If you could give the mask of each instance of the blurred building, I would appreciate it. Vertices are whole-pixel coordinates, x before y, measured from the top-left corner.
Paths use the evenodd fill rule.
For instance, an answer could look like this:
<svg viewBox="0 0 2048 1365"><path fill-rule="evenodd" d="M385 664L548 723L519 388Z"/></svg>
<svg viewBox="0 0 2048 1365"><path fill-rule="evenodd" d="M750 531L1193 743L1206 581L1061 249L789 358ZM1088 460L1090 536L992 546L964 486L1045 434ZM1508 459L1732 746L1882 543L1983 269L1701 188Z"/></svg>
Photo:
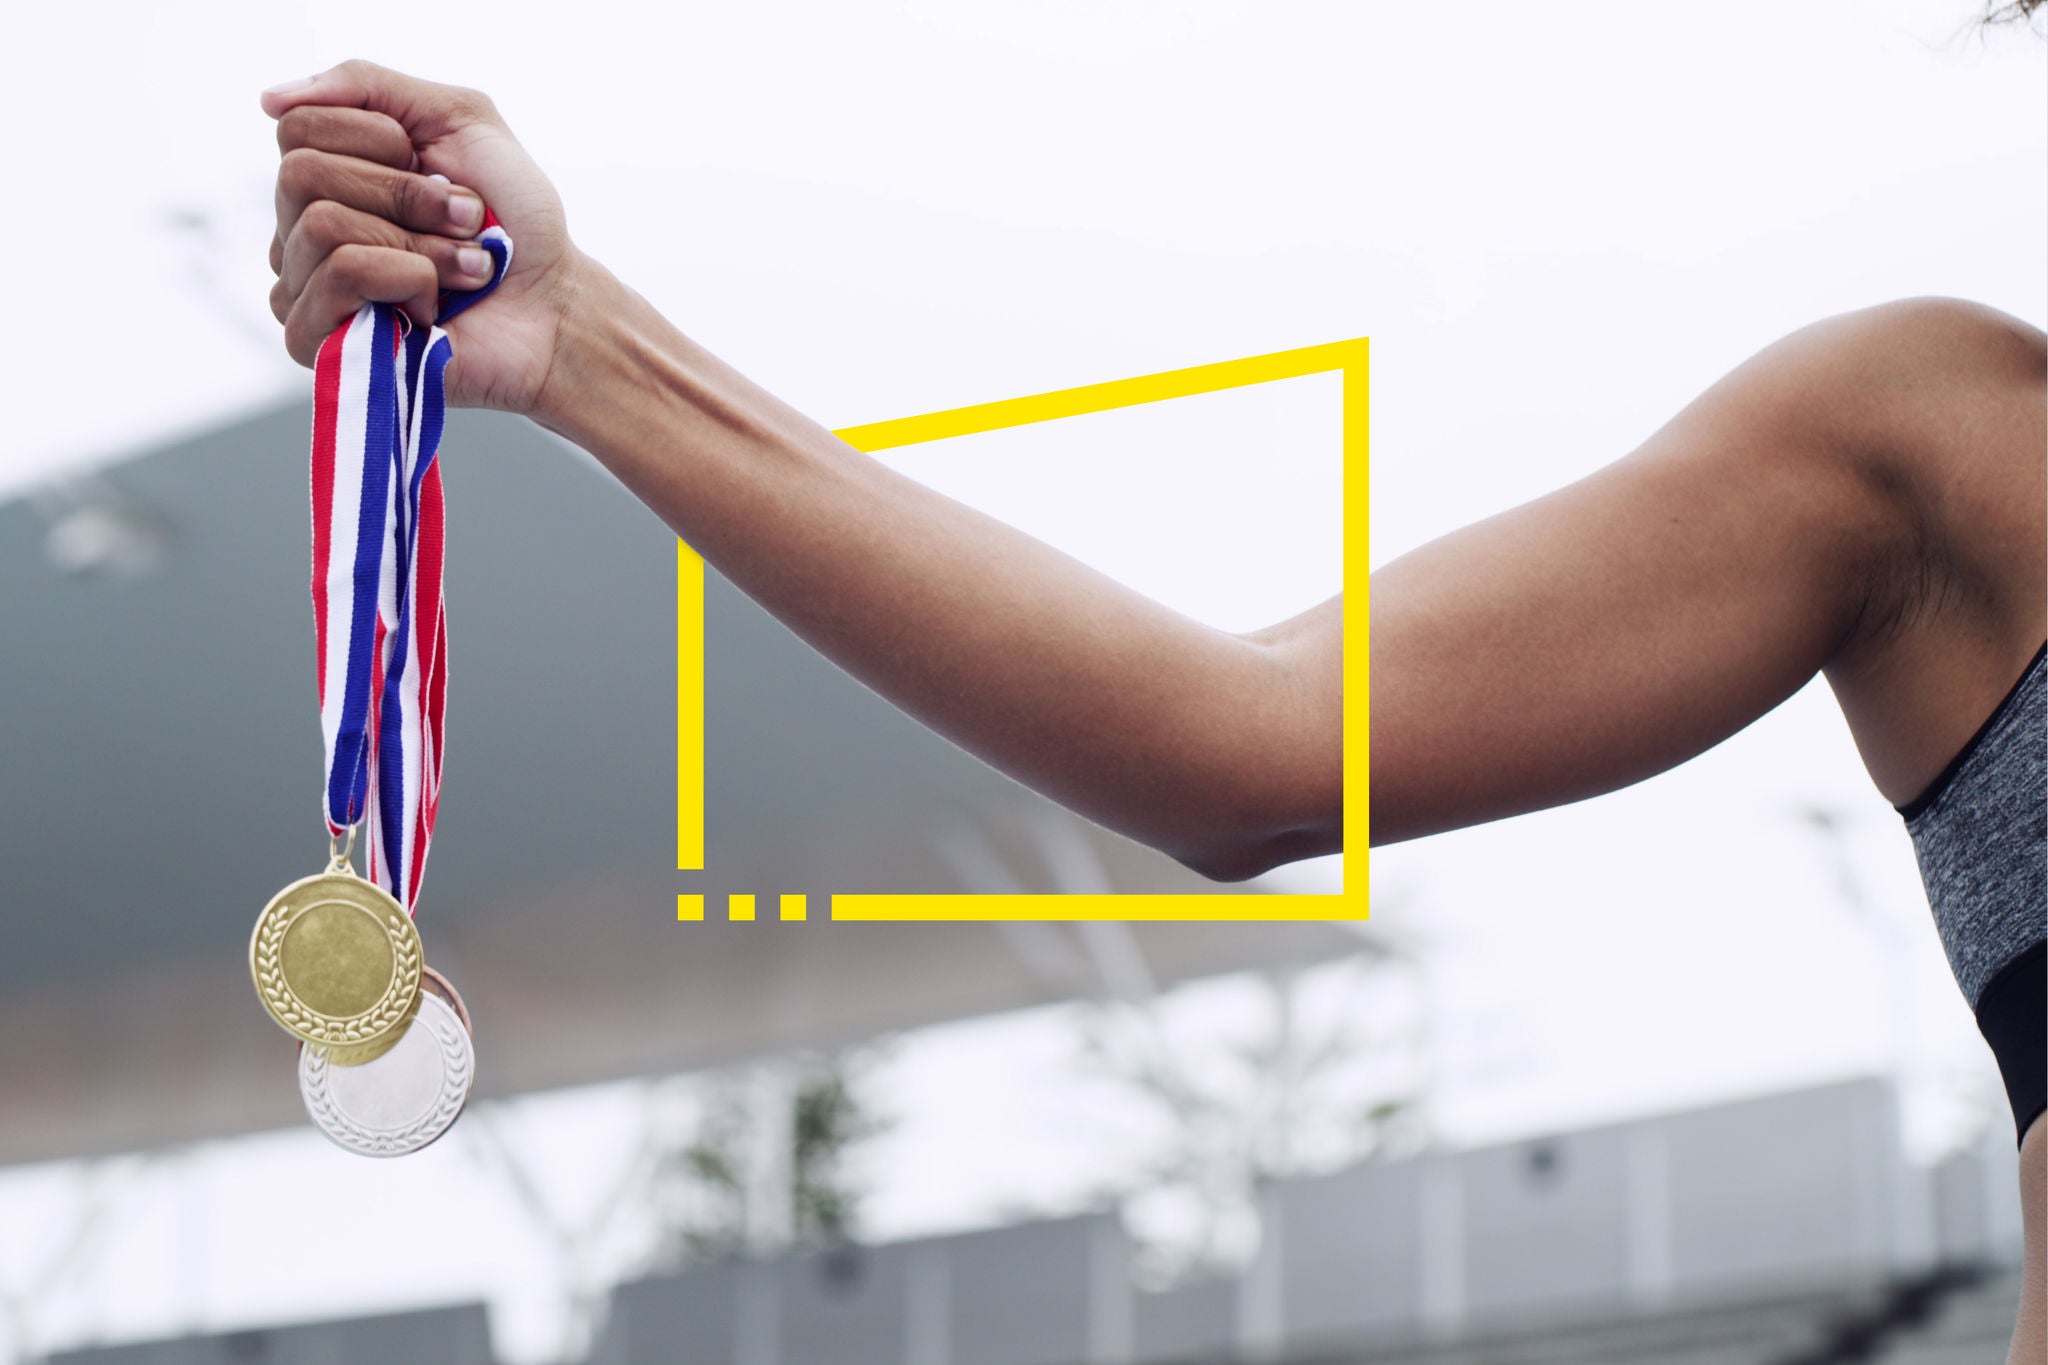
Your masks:
<svg viewBox="0 0 2048 1365"><path fill-rule="evenodd" d="M2013 1154L1997 1137L1930 1170L1909 1165L1896 1139L1896 1094L1880 1081L1856 1081L1472 1151L1442 1152L1278 1183L1264 1194L1262 1247L1245 1272L1150 1293L1135 1288L1130 1244L1112 1214L1013 1225L940 1238L717 1264L619 1286L589 1365L1233 1365L1509 1365L1824 1365L1828 1362L1965 1365L2003 1358L2018 1300L2020 1243ZM449 1310L58 1354L51 1365L324 1365L381 1359L487 1364L480 1308Z"/></svg>

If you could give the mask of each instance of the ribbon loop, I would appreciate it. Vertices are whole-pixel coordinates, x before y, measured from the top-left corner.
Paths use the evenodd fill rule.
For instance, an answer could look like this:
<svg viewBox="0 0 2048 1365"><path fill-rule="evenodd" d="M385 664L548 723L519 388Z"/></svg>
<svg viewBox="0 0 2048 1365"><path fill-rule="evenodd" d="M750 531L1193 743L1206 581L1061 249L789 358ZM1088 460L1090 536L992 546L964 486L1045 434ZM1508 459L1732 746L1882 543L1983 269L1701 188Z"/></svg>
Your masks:
<svg viewBox="0 0 2048 1365"><path fill-rule="evenodd" d="M438 807L444 741L446 626L442 587L444 513L438 450L445 419L444 377L453 342L442 325L492 292L510 267L512 241L487 208L478 243L494 258L494 277L478 290L443 292L434 325L414 328L391 304L368 303L324 341L316 361L311 451L312 571L323 739L326 761L323 807L331 838L368 824L367 875L413 913Z"/></svg>

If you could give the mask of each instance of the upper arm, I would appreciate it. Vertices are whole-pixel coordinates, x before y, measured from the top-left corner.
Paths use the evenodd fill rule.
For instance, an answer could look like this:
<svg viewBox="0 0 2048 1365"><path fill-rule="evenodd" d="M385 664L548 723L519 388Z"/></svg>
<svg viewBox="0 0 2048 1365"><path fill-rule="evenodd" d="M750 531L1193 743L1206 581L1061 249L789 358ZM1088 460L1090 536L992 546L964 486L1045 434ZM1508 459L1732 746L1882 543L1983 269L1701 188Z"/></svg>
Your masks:
<svg viewBox="0 0 2048 1365"><path fill-rule="evenodd" d="M1373 838L1398 839L1583 798L1640 780L1720 742L1827 669L1880 789L1893 796L1943 744L1954 752L1943 725L1972 711L1987 679L2001 679L1970 723L1980 719L2041 640L2039 336L1973 305L1914 300L1833 318L1786 337L1730 371L1628 455L1572 485L1416 549L1373 573Z"/></svg>

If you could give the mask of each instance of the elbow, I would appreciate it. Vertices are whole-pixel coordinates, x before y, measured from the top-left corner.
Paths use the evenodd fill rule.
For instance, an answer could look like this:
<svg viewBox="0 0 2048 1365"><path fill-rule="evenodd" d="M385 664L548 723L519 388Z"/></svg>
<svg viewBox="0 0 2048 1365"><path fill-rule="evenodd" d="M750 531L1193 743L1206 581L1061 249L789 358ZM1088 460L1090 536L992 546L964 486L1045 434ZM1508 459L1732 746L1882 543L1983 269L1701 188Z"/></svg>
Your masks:
<svg viewBox="0 0 2048 1365"><path fill-rule="evenodd" d="M1219 706L1217 689L1204 689L1166 731L1161 747L1175 754L1171 778L1159 784L1154 811L1164 818L1156 846L1199 875L1214 882L1239 883L1300 859L1340 852L1343 846L1343 774L1341 696L1338 655L1328 648L1304 661L1299 651L1254 640L1249 684L1229 691L1227 704ZM1207 736L1206 744L1188 745L1186 736ZM1325 608L1326 625L1334 630L1335 618Z"/></svg>
<svg viewBox="0 0 2048 1365"><path fill-rule="evenodd" d="M1200 840L1183 847L1166 850L1178 863L1206 879L1221 883L1239 883L1261 875L1291 862L1342 851L1341 827L1309 826L1274 831L1240 832Z"/></svg>
<svg viewBox="0 0 2048 1365"><path fill-rule="evenodd" d="M1223 883L1243 882L1270 870L1281 861L1264 857L1257 846L1230 844L1219 841L1193 850L1171 854L1178 863L1208 880Z"/></svg>

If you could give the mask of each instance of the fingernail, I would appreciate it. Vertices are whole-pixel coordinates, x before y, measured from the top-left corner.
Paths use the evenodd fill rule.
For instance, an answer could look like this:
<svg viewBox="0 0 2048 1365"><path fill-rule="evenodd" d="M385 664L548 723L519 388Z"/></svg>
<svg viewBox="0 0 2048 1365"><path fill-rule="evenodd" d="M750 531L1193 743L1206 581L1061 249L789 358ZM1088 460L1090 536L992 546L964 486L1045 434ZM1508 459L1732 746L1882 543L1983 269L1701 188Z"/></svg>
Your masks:
<svg viewBox="0 0 2048 1365"><path fill-rule="evenodd" d="M314 77L301 77L276 84L263 91L264 94L285 94L301 89L313 83Z"/></svg>
<svg viewBox="0 0 2048 1365"><path fill-rule="evenodd" d="M457 263L460 270L466 275L474 277L488 277L494 267L489 253L478 247L463 247L457 251Z"/></svg>
<svg viewBox="0 0 2048 1365"><path fill-rule="evenodd" d="M450 220L455 226L467 228L480 224L482 213L481 199L465 194L450 195L448 203L448 213Z"/></svg>

